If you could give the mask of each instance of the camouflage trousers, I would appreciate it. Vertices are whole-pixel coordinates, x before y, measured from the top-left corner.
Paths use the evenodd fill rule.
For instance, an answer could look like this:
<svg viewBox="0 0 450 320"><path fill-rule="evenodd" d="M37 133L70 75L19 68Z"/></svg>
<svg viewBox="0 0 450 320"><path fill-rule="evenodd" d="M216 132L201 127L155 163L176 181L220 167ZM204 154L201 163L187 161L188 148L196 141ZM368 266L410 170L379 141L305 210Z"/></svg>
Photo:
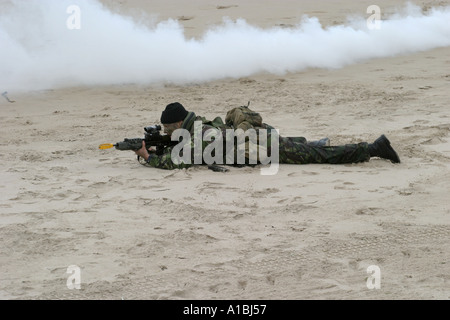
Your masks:
<svg viewBox="0 0 450 320"><path fill-rule="evenodd" d="M302 137L279 137L279 163L290 164L311 164L315 163L319 164L323 163L334 164L342 164L363 162L369 160L370 158L368 143L364 142L356 144L349 144L337 146L312 146L308 145L306 139Z"/></svg>

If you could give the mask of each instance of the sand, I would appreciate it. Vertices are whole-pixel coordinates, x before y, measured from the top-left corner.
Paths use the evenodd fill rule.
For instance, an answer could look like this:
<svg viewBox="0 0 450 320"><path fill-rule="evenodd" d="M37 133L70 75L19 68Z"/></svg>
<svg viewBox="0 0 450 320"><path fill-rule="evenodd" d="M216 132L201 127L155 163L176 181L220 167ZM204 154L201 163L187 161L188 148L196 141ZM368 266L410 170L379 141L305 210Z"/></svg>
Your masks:
<svg viewBox="0 0 450 320"><path fill-rule="evenodd" d="M414 299L450 299L450 210L448 198L450 187L450 51L448 47L396 57L371 60L335 70L314 69L282 76L264 74L191 85L77 87L7 95L14 103L0 97L0 244L0 298L5 299ZM385 133L403 161L398 166L381 159L350 165L281 165L275 176L261 176L259 167L233 168L227 173L217 173L200 166L185 170L168 171L143 167L138 164L133 153L98 149L100 143L115 143L127 137L142 137L144 126L157 123L164 105L178 100L188 109L211 119L247 102L284 136L303 136L311 140L328 137L334 145L372 140ZM325 2L267 1L265 6L257 5L261 1L171 1L124 0L113 6L113 0L103 2L130 15L142 9L150 13L159 13L158 19L177 18L185 25L187 35L197 37L212 24L220 22L222 16L247 18L248 22L264 26L290 24L300 14L316 15L327 25L342 23L347 15L365 9L370 2L330 1ZM68 266L79 267L81 289L68 289ZM380 273L380 288L373 288L373 275L367 271L369 266L378 266ZM378 1L380 6L390 4L386 11L404 3L400 1ZM436 2L417 2L425 7Z"/></svg>

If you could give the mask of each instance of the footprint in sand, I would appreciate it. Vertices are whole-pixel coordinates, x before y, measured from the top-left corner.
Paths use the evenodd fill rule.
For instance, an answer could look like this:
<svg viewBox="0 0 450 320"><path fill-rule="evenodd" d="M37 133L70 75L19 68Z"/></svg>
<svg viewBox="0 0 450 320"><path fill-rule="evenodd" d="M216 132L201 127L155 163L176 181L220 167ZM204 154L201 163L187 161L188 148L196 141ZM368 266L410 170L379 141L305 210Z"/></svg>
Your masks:
<svg viewBox="0 0 450 320"><path fill-rule="evenodd" d="M297 177L307 175L319 175L320 173L312 171L306 171L302 170L302 172L293 172L288 174L288 177Z"/></svg>
<svg viewBox="0 0 450 320"><path fill-rule="evenodd" d="M218 10L228 9L234 7L238 7L238 5L232 5L222 6L220 5L216 7Z"/></svg>
<svg viewBox="0 0 450 320"><path fill-rule="evenodd" d="M205 182L203 183L202 183L196 188L200 190L200 192L201 192L205 190L219 189L223 189L223 188L225 184L223 183Z"/></svg>
<svg viewBox="0 0 450 320"><path fill-rule="evenodd" d="M265 189L258 191L253 192L252 195L253 198L261 198L266 197L270 194L272 193L276 193L280 191L279 189L275 188L265 188Z"/></svg>
<svg viewBox="0 0 450 320"><path fill-rule="evenodd" d="M192 16L180 16L176 19L179 21L188 21L194 19L194 17Z"/></svg>
<svg viewBox="0 0 450 320"><path fill-rule="evenodd" d="M385 211L385 210L381 208L371 207L364 207L356 210L355 213L357 215L379 215Z"/></svg>

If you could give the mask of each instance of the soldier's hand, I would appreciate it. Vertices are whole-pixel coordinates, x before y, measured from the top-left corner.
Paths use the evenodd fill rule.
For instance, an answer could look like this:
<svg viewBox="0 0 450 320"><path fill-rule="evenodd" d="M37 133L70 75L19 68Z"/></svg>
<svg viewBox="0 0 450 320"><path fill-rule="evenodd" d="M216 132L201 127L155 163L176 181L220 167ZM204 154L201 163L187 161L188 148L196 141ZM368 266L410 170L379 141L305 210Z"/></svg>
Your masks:
<svg viewBox="0 0 450 320"><path fill-rule="evenodd" d="M147 161L149 157L149 153L146 147L145 142L143 139L142 144L142 148L136 151L135 150L136 155L137 155L143 158Z"/></svg>

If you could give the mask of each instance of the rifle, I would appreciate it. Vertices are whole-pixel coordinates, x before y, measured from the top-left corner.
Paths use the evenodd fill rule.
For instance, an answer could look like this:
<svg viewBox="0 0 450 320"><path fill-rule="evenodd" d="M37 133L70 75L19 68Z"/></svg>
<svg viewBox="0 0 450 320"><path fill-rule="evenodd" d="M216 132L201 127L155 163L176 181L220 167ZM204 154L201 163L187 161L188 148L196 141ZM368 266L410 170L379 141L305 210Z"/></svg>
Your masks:
<svg viewBox="0 0 450 320"><path fill-rule="evenodd" d="M145 134L144 138L133 138L131 139L125 138L124 141L113 144L103 144L98 147L102 150L109 149L115 147L116 149L121 151L130 150L136 151L142 148L142 141L146 141L145 142L147 148L156 147L156 155L162 155L165 148L171 146L173 146L179 143L178 141L172 141L170 136L166 135L161 135L161 125L154 125L152 126L148 126L144 128Z"/></svg>
<svg viewBox="0 0 450 320"><path fill-rule="evenodd" d="M145 141L146 147L156 147L156 155L162 155L165 148L170 146L174 146L180 142L178 141L172 141L170 136L160 134L161 129L161 125L152 125L144 128L145 134L144 138L133 138L131 139L125 138L124 141L113 144L103 144L98 147L102 150L109 149L115 147L116 149L121 151L130 150L136 151L142 148L142 141ZM213 165L208 165L208 169L212 170L216 172L227 172L230 170L215 164L211 164Z"/></svg>

